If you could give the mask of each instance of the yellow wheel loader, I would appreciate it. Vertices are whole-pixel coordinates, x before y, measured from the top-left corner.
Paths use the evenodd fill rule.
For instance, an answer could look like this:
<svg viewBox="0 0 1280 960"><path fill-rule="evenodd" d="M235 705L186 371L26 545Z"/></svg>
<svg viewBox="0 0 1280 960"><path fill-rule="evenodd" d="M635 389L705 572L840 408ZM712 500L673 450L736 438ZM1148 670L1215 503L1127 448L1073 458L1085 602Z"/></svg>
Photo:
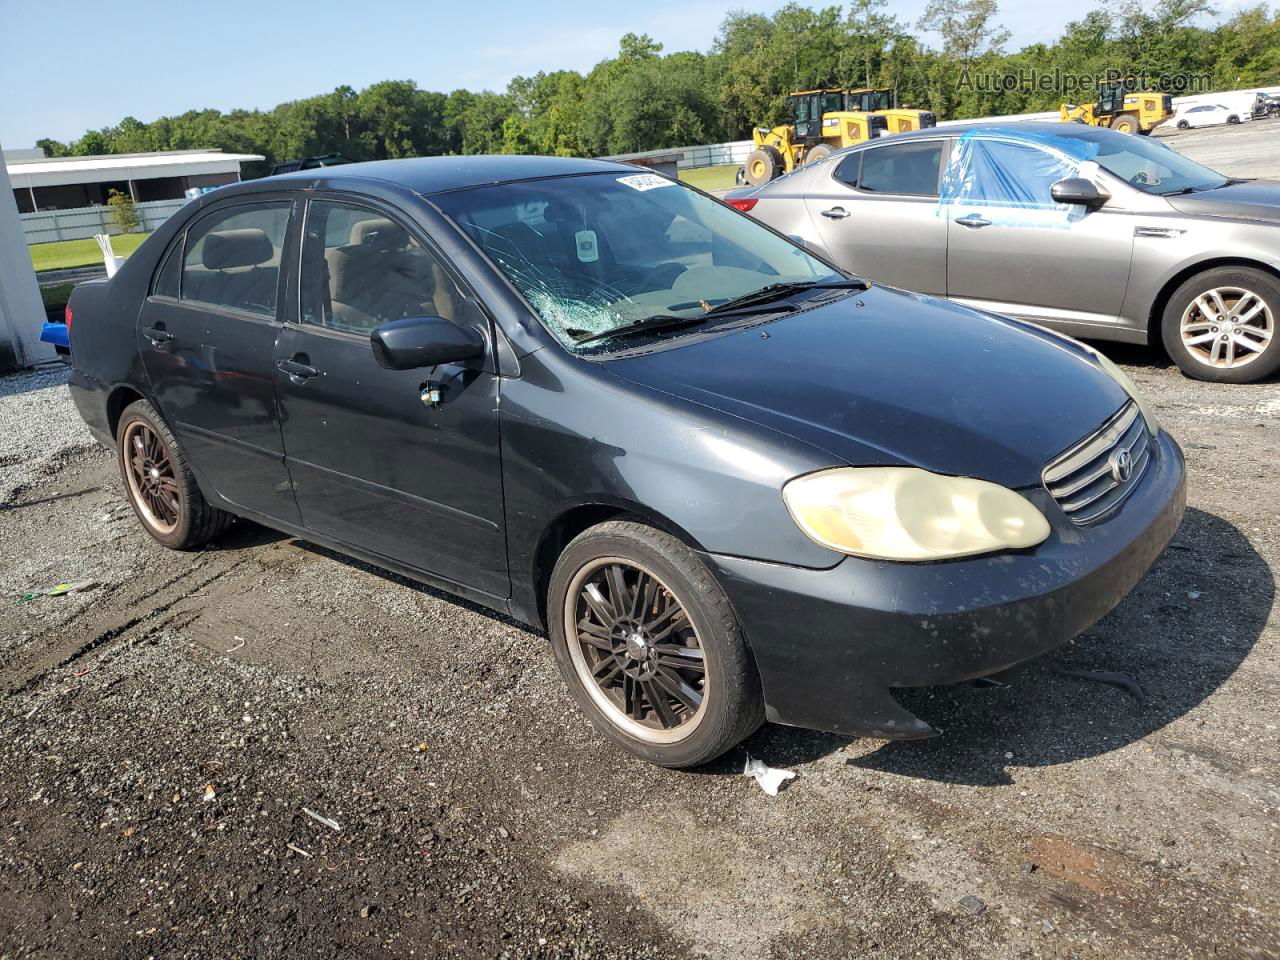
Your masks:
<svg viewBox="0 0 1280 960"><path fill-rule="evenodd" d="M1109 127L1123 133L1147 135L1157 126L1173 115L1172 96L1151 92L1126 92L1124 83L1118 81L1099 83L1097 102L1079 105L1064 103L1060 106L1060 117L1062 121L1083 123L1088 125Z"/></svg>
<svg viewBox="0 0 1280 960"><path fill-rule="evenodd" d="M740 173L740 179L755 185L763 184L806 163L815 162L836 150L885 134L935 126L934 115L927 111L896 109L891 90L847 90L821 89L793 93L788 98L789 121L771 129L762 127L753 130L754 147Z"/></svg>

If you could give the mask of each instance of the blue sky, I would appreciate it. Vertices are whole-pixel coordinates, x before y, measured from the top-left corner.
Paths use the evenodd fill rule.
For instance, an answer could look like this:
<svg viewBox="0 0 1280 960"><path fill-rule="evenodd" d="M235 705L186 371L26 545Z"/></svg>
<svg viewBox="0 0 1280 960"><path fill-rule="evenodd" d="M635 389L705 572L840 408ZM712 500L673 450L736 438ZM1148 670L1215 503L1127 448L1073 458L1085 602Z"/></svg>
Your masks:
<svg viewBox="0 0 1280 960"><path fill-rule="evenodd" d="M358 89L382 79L412 79L425 89L502 89L512 76L562 68L585 70L616 51L619 37L629 31L648 33L670 50L708 49L727 9L773 12L782 0L645 0L639 3L572 3L561 0L311 0L305 3L229 0L198 5L184 0L0 0L0 143L10 149L28 147L43 136L67 140L130 115L144 121L197 108L263 108L347 84ZM1003 19L1013 34L1012 47L1053 38L1077 8L1049 14L1040 0L1002 0ZM896 15L914 22L926 0L892 3Z"/></svg>

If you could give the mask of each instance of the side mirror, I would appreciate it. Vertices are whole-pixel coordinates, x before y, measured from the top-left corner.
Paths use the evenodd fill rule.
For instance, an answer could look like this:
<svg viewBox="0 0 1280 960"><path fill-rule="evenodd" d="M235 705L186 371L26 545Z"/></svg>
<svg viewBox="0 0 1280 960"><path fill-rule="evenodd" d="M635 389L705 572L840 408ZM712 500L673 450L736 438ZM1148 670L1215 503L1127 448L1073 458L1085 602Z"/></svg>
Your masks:
<svg viewBox="0 0 1280 960"><path fill-rule="evenodd" d="M407 370L463 361L483 356L486 344L482 335L476 330L462 327L441 317L429 316L402 319L385 324L375 329L370 336L375 359L381 367L397 370Z"/></svg>
<svg viewBox="0 0 1280 960"><path fill-rule="evenodd" d="M1051 197L1057 203L1078 204L1090 209L1094 209L1103 205L1107 198L1104 194L1100 192L1093 182L1084 178L1067 178L1054 183L1051 188Z"/></svg>

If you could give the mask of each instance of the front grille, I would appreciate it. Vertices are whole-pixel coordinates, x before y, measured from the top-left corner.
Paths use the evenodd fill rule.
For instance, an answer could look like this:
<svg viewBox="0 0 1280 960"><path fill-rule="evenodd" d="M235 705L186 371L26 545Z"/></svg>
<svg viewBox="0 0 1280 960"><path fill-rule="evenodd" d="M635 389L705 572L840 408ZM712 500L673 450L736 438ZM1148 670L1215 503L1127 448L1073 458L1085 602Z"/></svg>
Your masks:
<svg viewBox="0 0 1280 960"><path fill-rule="evenodd" d="M1073 522L1083 525L1099 520L1119 505L1139 484L1150 462L1152 453L1148 431L1136 403L1131 401L1098 431L1050 463L1043 471L1043 482L1049 493Z"/></svg>

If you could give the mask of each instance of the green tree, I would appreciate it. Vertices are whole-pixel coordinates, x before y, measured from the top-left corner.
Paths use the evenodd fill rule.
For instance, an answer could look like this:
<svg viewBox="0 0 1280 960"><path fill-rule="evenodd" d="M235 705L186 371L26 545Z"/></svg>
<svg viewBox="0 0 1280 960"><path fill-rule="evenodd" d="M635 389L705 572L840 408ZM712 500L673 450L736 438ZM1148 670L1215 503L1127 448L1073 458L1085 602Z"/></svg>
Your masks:
<svg viewBox="0 0 1280 960"><path fill-rule="evenodd" d="M131 196L120 191L111 189L108 196L107 204L110 209L113 224L123 233L131 233L138 229L141 224L138 212Z"/></svg>

